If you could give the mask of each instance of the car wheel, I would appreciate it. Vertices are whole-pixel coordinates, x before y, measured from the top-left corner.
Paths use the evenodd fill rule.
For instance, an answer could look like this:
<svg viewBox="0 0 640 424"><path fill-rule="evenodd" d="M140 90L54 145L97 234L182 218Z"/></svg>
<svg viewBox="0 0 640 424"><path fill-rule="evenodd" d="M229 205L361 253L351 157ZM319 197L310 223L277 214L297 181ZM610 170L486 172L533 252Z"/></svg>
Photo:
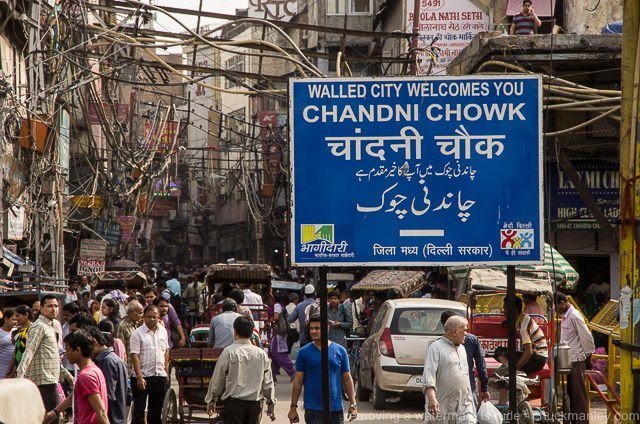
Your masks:
<svg viewBox="0 0 640 424"><path fill-rule="evenodd" d="M360 371L358 366L354 371L353 375L356 395L358 401L367 402L369 401L371 392L363 387L362 380L360 376Z"/></svg>
<svg viewBox="0 0 640 424"><path fill-rule="evenodd" d="M374 374L373 381L373 398L372 400L373 408L377 410L381 410L385 408L386 400L386 392L378 387L375 376Z"/></svg>

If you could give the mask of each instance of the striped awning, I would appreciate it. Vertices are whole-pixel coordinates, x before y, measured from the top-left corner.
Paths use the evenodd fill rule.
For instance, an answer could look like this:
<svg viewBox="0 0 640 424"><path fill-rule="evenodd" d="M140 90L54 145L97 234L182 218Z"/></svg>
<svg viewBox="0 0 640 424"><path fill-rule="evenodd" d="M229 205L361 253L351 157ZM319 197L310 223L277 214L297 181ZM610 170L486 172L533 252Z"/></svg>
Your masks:
<svg viewBox="0 0 640 424"><path fill-rule="evenodd" d="M516 274L528 278L544 280L548 278L554 279L558 288L571 291L576 288L579 278L579 274L564 257L551 246L545 243L545 252L543 265L530 265L516 266ZM459 281L466 279L470 269L469 267L450 267L449 272ZM504 270L507 267L493 267Z"/></svg>

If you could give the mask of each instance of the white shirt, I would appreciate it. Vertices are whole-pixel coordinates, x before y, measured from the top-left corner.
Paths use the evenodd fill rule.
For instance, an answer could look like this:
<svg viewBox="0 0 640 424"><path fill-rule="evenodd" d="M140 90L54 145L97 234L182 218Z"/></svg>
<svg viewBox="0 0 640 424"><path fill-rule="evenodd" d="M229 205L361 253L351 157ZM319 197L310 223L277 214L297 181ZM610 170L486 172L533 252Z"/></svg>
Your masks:
<svg viewBox="0 0 640 424"><path fill-rule="evenodd" d="M560 344L567 344L570 348L570 352L571 362L583 361L596 350L593 337L582 315L571 305L562 317L561 326L561 331Z"/></svg>
<svg viewBox="0 0 640 424"><path fill-rule="evenodd" d="M245 289L243 290L244 296L243 305L253 305L249 307L251 308L249 309L255 309L255 305L263 305L263 300L261 296L253 292L249 289Z"/></svg>
<svg viewBox="0 0 640 424"><path fill-rule="evenodd" d="M286 307L287 315L290 316L293 312L295 310L296 304L292 302L290 302ZM297 320L292 323L289 323L289 327L292 329L297 331L299 329L299 325L298 320Z"/></svg>
<svg viewBox="0 0 640 424"><path fill-rule="evenodd" d="M476 412L473 404L466 351L463 344L456 346L446 337L441 337L429 346L426 353L423 376L423 387L428 388L434 388L439 407L440 416L435 417L427 413L426 423L451 424L476 424Z"/></svg>
<svg viewBox="0 0 640 424"><path fill-rule="evenodd" d="M166 377L167 375L165 368L165 353L168 349L168 335L166 330L163 325L158 325L155 332L152 331L144 324L136 329L132 335L130 341L130 354L139 354L140 360L140 366L143 377L151 377L155 376Z"/></svg>

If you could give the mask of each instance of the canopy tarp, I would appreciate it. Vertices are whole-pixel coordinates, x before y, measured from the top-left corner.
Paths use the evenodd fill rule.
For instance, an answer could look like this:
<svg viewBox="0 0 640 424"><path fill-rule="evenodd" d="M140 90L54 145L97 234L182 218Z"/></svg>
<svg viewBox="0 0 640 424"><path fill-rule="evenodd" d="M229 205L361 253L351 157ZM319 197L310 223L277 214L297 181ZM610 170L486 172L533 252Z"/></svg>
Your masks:
<svg viewBox="0 0 640 424"><path fill-rule="evenodd" d="M209 267L207 273L207 278L210 284L215 283L229 282L234 283L250 283L265 284L271 282L271 275L272 271L270 266L266 264L214 264Z"/></svg>
<svg viewBox="0 0 640 424"><path fill-rule="evenodd" d="M507 291L507 277L505 271L501 269L491 268L474 268L469 271L467 278L469 291L477 292L482 291ZM553 296L553 290L550 281L536 278L532 278L520 276L516 276L516 292L526 294Z"/></svg>
<svg viewBox="0 0 640 424"><path fill-rule="evenodd" d="M145 285L147 281L146 275L140 271L106 271L100 272L94 274L91 280L91 285L96 288L102 289L106 289L115 287L115 282L118 280L123 280L126 284L127 288L134 289L142 289Z"/></svg>
<svg viewBox="0 0 640 424"><path fill-rule="evenodd" d="M422 288L424 281L424 273L420 271L407 271L385 270L375 270L370 273L358 283L352 286L351 291L386 291L391 290L395 291L402 297L407 297Z"/></svg>
<svg viewBox="0 0 640 424"><path fill-rule="evenodd" d="M547 280L550 278L554 279L558 288L570 291L575 290L579 279L579 275L566 259L551 246L545 243L545 252L543 265L530 265L516 266L516 275L520 277L525 277L531 279ZM483 269L481 268L471 268L464 266L459 267L453 267L449 268L449 272L459 281L464 280L471 269ZM505 271L507 267L492 267L498 269Z"/></svg>

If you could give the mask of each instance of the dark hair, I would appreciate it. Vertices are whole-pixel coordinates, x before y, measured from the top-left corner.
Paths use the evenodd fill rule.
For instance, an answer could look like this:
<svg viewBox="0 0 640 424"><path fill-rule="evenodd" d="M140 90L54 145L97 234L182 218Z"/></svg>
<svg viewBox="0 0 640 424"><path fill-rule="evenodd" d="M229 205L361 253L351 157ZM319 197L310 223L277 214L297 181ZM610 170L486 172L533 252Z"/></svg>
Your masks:
<svg viewBox="0 0 640 424"><path fill-rule="evenodd" d="M223 312L229 311L233 311L237 308L237 304L235 300L231 298L225 298L222 304L222 308Z"/></svg>
<svg viewBox="0 0 640 424"><path fill-rule="evenodd" d="M126 287L126 284L124 280L116 280L114 283L114 285L115 289L123 291Z"/></svg>
<svg viewBox="0 0 640 424"><path fill-rule="evenodd" d="M62 311L64 312L68 312L74 314L76 314L80 312L80 307L75 302L71 302L66 304L62 307Z"/></svg>
<svg viewBox="0 0 640 424"><path fill-rule="evenodd" d="M166 289L167 287L166 280L162 279L161 279L156 282L156 287L158 290L161 289Z"/></svg>
<svg viewBox="0 0 640 424"><path fill-rule="evenodd" d="M299 300L299 298L298 294L294 293L290 293L288 297L289 302L294 302L294 303Z"/></svg>
<svg viewBox="0 0 640 424"><path fill-rule="evenodd" d="M559 291L555 293L555 303L557 304L562 301L563 302L568 302L568 300L567 296L563 293Z"/></svg>
<svg viewBox="0 0 640 424"><path fill-rule="evenodd" d="M158 306L159 306L159 303L163 301L167 303L168 304L170 304L170 300L163 296L160 296L154 300L154 304Z"/></svg>
<svg viewBox="0 0 640 424"><path fill-rule="evenodd" d="M532 0L523 0L522 4L524 7L524 4L529 3L529 5L532 5Z"/></svg>
<svg viewBox="0 0 640 424"><path fill-rule="evenodd" d="M33 317L31 309L29 306L23 304L18 306L14 309L14 312L23 315L27 316L30 322L33 318Z"/></svg>
<svg viewBox="0 0 640 424"><path fill-rule="evenodd" d="M79 313L71 318L69 321L69 325L74 324L76 325L79 330L88 326L95 326L96 324L93 318L92 318L88 315L83 314Z"/></svg>
<svg viewBox="0 0 640 424"><path fill-rule="evenodd" d="M454 311L449 310L445 310L447 311L442 312L440 317L440 321L443 326L450 317L457 315Z"/></svg>
<svg viewBox="0 0 640 424"><path fill-rule="evenodd" d="M312 322L321 322L321 317L319 313L314 313L310 315L308 320L308 324Z"/></svg>
<svg viewBox="0 0 640 424"><path fill-rule="evenodd" d="M239 289L234 289L230 292L228 297L232 299L238 304L242 304L244 301L245 295L243 291Z"/></svg>
<svg viewBox="0 0 640 424"><path fill-rule="evenodd" d="M94 347L94 339L86 330L80 329L76 331L68 334L63 340L70 348L74 350L79 348L84 358L88 358L90 357Z"/></svg>
<svg viewBox="0 0 640 424"><path fill-rule="evenodd" d="M145 307L143 311L143 315L146 315L147 311L152 310L154 310L159 313L159 310L157 306L153 304L152 304L145 306Z"/></svg>
<svg viewBox="0 0 640 424"><path fill-rule="evenodd" d="M107 306L107 307L111 308L112 312L111 313L110 319L118 319L120 318L119 314L120 310L119 304L112 299L110 298L106 298L108 299L103 299L103 300L102 304Z"/></svg>
<svg viewBox="0 0 640 424"><path fill-rule="evenodd" d="M98 325L99 326L95 327L102 337L102 341L98 338L94 337L99 344L103 346L112 347L113 345L113 337L114 327L111 321L105 319L99 322Z"/></svg>
<svg viewBox="0 0 640 424"><path fill-rule="evenodd" d="M55 296L51 294L47 294L43 296L40 301L41 303L41 307L42 305L43 307L47 300L55 300L57 303L58 299L56 296Z"/></svg>
<svg viewBox="0 0 640 424"><path fill-rule="evenodd" d="M158 296L158 292L156 288L152 286L146 286L142 291L143 296L150 292L152 292L157 296Z"/></svg>
<svg viewBox="0 0 640 424"><path fill-rule="evenodd" d="M249 338L253 334L254 324L253 320L250 317L242 315L242 316L238 317L234 320L233 327L238 336L242 338Z"/></svg>
<svg viewBox="0 0 640 424"><path fill-rule="evenodd" d="M0 318L0 326L4 326L6 320L10 318L14 315L14 310L12 309L5 309L2 318Z"/></svg>
<svg viewBox="0 0 640 424"><path fill-rule="evenodd" d="M521 298L516 296L515 299L515 308L516 312L518 315L522 312L523 304L522 300ZM505 296L503 300L503 304L506 308L507 302L507 297Z"/></svg>
<svg viewBox="0 0 640 424"><path fill-rule="evenodd" d="M506 347L502 346L498 346L495 350L493 356L493 358L497 361L500 356L508 356L508 350Z"/></svg>
<svg viewBox="0 0 640 424"><path fill-rule="evenodd" d="M331 290L330 292L329 290L327 297L339 297L340 295L338 291L336 290Z"/></svg>

